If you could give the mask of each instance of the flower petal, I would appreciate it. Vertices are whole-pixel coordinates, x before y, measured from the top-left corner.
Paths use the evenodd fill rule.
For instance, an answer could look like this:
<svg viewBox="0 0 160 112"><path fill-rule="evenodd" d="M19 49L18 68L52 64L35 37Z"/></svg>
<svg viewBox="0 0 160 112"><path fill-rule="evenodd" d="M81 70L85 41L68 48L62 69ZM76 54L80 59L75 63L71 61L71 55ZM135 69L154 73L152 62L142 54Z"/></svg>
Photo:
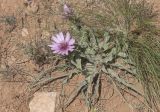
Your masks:
<svg viewBox="0 0 160 112"><path fill-rule="evenodd" d="M71 37L69 32L67 32L66 35L65 41L68 42L69 42L70 38Z"/></svg>
<svg viewBox="0 0 160 112"><path fill-rule="evenodd" d="M59 51L57 54L63 55L61 53L63 52Z"/></svg>
<svg viewBox="0 0 160 112"><path fill-rule="evenodd" d="M59 34L59 39L62 41L66 40L64 38L64 36L62 32L61 31Z"/></svg>
<svg viewBox="0 0 160 112"><path fill-rule="evenodd" d="M74 46L70 46L69 45L68 50L73 49L76 47Z"/></svg>
<svg viewBox="0 0 160 112"><path fill-rule="evenodd" d="M69 45L73 45L75 42L75 40L74 39L70 39L69 44Z"/></svg>
<svg viewBox="0 0 160 112"><path fill-rule="evenodd" d="M61 55L65 55L65 51L61 51L60 53Z"/></svg>
<svg viewBox="0 0 160 112"><path fill-rule="evenodd" d="M67 52L66 50L65 55L68 55L68 51Z"/></svg>
<svg viewBox="0 0 160 112"><path fill-rule="evenodd" d="M58 43L60 43L60 42L57 37L53 36L52 37L51 39L55 42Z"/></svg>
<svg viewBox="0 0 160 112"><path fill-rule="evenodd" d="M61 38L59 34L56 34L57 40L60 42L62 42Z"/></svg>
<svg viewBox="0 0 160 112"><path fill-rule="evenodd" d="M75 46L74 47L75 39L71 38L71 36L69 32L66 33L65 38L62 32L59 33L55 35L57 36L52 36L51 40L52 39L53 40L51 45L47 45L50 47L51 47L51 49L53 52L54 53L62 55L67 55L74 50Z"/></svg>
<svg viewBox="0 0 160 112"><path fill-rule="evenodd" d="M74 51L74 49L69 49L70 52Z"/></svg>
<svg viewBox="0 0 160 112"><path fill-rule="evenodd" d="M51 45L47 45L52 48L50 49L52 50L59 50L59 45L57 44L53 44Z"/></svg>
<svg viewBox="0 0 160 112"><path fill-rule="evenodd" d="M52 48L54 46L52 45L47 45Z"/></svg>
<svg viewBox="0 0 160 112"><path fill-rule="evenodd" d="M58 54L59 52L59 50L56 50L52 52Z"/></svg>
<svg viewBox="0 0 160 112"><path fill-rule="evenodd" d="M65 15L66 13L66 15L71 13L71 9L66 5L68 4L64 4L63 8L64 12Z"/></svg>

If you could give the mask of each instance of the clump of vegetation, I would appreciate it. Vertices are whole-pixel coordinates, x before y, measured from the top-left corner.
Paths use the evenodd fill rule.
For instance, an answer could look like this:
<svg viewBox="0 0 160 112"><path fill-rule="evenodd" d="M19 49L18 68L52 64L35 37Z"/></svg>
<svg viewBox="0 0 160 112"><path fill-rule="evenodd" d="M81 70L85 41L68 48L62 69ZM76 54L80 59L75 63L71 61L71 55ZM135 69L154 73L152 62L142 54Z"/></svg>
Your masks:
<svg viewBox="0 0 160 112"><path fill-rule="evenodd" d="M25 45L24 46L25 53L29 56L29 58L35 62L35 64L37 64L41 66L45 64L51 64L56 58L50 50L48 46L48 42L44 39L38 38L40 39L33 39L32 41Z"/></svg>
<svg viewBox="0 0 160 112"><path fill-rule="evenodd" d="M7 25L15 25L16 24L16 20L15 16L3 16L1 17L0 18L0 22L3 22Z"/></svg>
<svg viewBox="0 0 160 112"><path fill-rule="evenodd" d="M156 107L160 100L160 93L159 89L160 85L160 56L159 52L160 50L160 46L158 36L159 32L152 22L153 18L156 14L152 11L152 6L147 3L146 0L106 0L101 2L107 7L102 7L104 12L101 14L95 14L94 10L85 16L84 17L85 19L90 16L93 15L91 20L87 19L94 24L89 24L81 18L80 14L75 13L76 11L72 10L65 4L63 13L65 17L70 23L71 26L69 30L76 41L74 45L75 46L74 51L72 48L72 52L65 52L65 47L68 47L69 41L65 41L72 38L65 36L67 37L57 35L56 34L57 38L53 38L53 46L50 46L55 54L61 55L59 57L65 62L42 73L42 75L49 71L50 72L63 68L69 74L56 78L50 78L41 84L43 85L56 80L63 78L64 79L63 84L68 83L74 76L81 75L86 78L75 88L70 96L66 102L65 101L64 107L68 107L80 93L83 95L86 101L87 106L91 109L99 100L101 93L101 77L104 76L108 78L115 88L120 94L122 97L121 89L129 92L133 92L140 96L145 98L150 108ZM37 63L46 61L48 56L53 54L48 54L50 50L44 51L40 49L48 48L48 46L38 46L41 45L48 45L44 43L42 44L35 44L36 48L31 45L32 47L29 52L30 52L31 56ZM123 73L123 76L131 76L139 80L142 85L144 89L144 94L135 89L135 87L131 84L118 73ZM36 80L32 87L36 86L37 80ZM101 25L97 25L98 22ZM95 23L91 21L95 21Z"/></svg>
<svg viewBox="0 0 160 112"><path fill-rule="evenodd" d="M5 25L9 27L6 29L7 30L5 31L10 33L11 32L16 28L17 24L17 20L15 16L13 15L9 16L4 16L0 17L0 22L5 24Z"/></svg>
<svg viewBox="0 0 160 112"><path fill-rule="evenodd" d="M136 76L142 84L144 88L145 96L149 105L152 107L156 107L158 109L159 100L160 96L159 86L160 82L160 68L159 70L160 64L160 53L159 55L160 50L159 43L155 42L154 42L150 39L152 39L155 41L156 39L155 40L151 37L148 41L148 39L142 40L135 40L130 42L130 51L129 49L130 56L132 60L136 65L137 69L137 74ZM149 43L155 43L155 45L154 46Z"/></svg>

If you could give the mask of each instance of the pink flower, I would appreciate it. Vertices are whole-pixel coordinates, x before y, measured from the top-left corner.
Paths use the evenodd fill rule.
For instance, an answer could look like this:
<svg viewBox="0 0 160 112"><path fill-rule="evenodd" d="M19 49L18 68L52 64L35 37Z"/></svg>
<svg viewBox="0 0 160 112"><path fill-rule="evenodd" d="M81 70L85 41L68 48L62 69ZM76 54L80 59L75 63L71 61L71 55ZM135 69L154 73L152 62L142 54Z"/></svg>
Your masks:
<svg viewBox="0 0 160 112"><path fill-rule="evenodd" d="M74 50L75 46L74 47L75 40L72 38L71 37L69 32L65 33L67 34L65 35L61 32L57 34L55 35L57 36L53 36L52 39L53 40L52 45L49 45L49 48L50 46L52 51L53 49L53 53L59 54L62 55L67 55Z"/></svg>
<svg viewBox="0 0 160 112"><path fill-rule="evenodd" d="M72 11L70 7L66 4L65 3L63 7L64 15L64 16L68 17L72 15Z"/></svg>

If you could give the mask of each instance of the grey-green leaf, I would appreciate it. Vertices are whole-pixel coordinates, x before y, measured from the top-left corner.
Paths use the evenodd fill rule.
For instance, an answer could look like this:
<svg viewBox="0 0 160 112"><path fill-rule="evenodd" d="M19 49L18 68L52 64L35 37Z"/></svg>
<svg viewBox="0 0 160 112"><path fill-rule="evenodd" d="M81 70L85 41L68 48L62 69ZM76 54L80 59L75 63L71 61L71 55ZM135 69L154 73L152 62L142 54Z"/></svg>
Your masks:
<svg viewBox="0 0 160 112"><path fill-rule="evenodd" d="M76 59L76 61L75 63L72 59L71 62L72 64L76 66L76 68L80 69L81 70L82 70L81 59Z"/></svg>
<svg viewBox="0 0 160 112"><path fill-rule="evenodd" d="M127 54L123 52L119 52L118 55L119 56L123 58L127 58Z"/></svg>
<svg viewBox="0 0 160 112"><path fill-rule="evenodd" d="M105 43L108 43L110 39L109 33L107 32L104 33Z"/></svg>

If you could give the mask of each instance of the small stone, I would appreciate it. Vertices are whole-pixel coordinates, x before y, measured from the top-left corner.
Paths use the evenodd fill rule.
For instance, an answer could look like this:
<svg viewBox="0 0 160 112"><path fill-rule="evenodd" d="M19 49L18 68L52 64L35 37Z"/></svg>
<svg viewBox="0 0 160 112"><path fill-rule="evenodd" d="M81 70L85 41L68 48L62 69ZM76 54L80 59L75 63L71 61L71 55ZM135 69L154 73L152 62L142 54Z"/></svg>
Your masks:
<svg viewBox="0 0 160 112"><path fill-rule="evenodd" d="M57 92L38 92L34 94L34 98L32 100L29 105L30 111L31 112L55 112L56 104L56 102Z"/></svg>
<svg viewBox="0 0 160 112"><path fill-rule="evenodd" d="M23 28L22 31L22 36L25 37L29 35L27 34L29 34L27 29L25 28Z"/></svg>

